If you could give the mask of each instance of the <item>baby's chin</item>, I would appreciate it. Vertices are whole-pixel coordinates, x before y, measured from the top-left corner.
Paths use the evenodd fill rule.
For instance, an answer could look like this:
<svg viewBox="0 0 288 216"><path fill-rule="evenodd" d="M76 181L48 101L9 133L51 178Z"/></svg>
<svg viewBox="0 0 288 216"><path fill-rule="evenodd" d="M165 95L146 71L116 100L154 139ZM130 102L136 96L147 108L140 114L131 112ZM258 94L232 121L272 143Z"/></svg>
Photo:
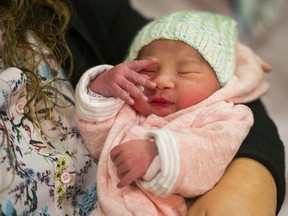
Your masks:
<svg viewBox="0 0 288 216"><path fill-rule="evenodd" d="M153 115L151 114L161 117L165 117L176 112L177 111L172 110L174 111L167 109L163 109L164 108L160 109L154 110L153 111L147 114L146 112L146 116Z"/></svg>
<svg viewBox="0 0 288 216"><path fill-rule="evenodd" d="M178 111L178 110L175 106L175 104L171 104L167 105L167 104L162 106L161 104L159 105L154 106L150 104L136 103L137 104L132 105L135 110L140 114L146 117L147 117L153 114L154 115L156 115L160 117L165 117Z"/></svg>

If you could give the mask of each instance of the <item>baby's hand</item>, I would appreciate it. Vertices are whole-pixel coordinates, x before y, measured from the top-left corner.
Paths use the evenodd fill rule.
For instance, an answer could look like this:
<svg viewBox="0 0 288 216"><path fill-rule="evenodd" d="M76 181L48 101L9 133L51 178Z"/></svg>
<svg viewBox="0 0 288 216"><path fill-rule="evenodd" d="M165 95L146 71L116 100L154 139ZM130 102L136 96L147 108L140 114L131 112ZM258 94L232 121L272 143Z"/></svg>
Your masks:
<svg viewBox="0 0 288 216"><path fill-rule="evenodd" d="M116 168L117 175L120 181L117 186L120 188L129 185L137 179L143 176L146 172L149 166L154 158L158 153L158 151L155 143L150 141L142 140L132 140L121 144L113 148L110 153L110 157Z"/></svg>
<svg viewBox="0 0 288 216"><path fill-rule="evenodd" d="M134 104L133 98L144 101L147 101L147 97L143 93L137 86L138 85L148 88L152 89L156 88L156 84L151 81L148 76L143 74L139 74L138 71L148 70L150 71L154 69L155 70L157 66L157 59L151 59L149 60L138 60L121 63L106 71L100 75L92 82L91 86L91 90L96 93L98 93L106 97L117 97L121 99L130 105Z"/></svg>

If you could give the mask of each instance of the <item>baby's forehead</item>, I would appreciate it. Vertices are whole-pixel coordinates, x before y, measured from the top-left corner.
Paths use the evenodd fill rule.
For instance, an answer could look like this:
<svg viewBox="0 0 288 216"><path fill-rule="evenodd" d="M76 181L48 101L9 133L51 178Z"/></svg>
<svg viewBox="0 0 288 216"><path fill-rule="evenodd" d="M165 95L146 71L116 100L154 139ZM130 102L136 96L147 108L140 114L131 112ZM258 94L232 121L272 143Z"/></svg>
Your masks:
<svg viewBox="0 0 288 216"><path fill-rule="evenodd" d="M203 57L196 48L184 42L179 40L165 39L161 38L161 39L154 40L140 49L138 56L138 58L147 55L152 55L149 57L154 57L153 54L154 53L160 52L169 53L170 49L171 49L171 47L177 50L176 53L170 53L172 55L182 51L183 50L189 51L189 55L185 55L185 53L183 53L183 57L182 55L183 60L197 60L203 63L203 62L207 63Z"/></svg>

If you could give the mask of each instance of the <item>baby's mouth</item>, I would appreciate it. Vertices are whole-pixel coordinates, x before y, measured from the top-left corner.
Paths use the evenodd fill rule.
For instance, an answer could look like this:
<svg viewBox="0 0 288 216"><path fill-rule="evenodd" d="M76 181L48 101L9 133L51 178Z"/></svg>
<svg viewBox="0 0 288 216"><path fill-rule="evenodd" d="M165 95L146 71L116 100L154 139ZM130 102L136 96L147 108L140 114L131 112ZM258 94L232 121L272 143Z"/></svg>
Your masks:
<svg viewBox="0 0 288 216"><path fill-rule="evenodd" d="M172 104L171 102L163 98L153 98L149 103L154 106L167 106Z"/></svg>

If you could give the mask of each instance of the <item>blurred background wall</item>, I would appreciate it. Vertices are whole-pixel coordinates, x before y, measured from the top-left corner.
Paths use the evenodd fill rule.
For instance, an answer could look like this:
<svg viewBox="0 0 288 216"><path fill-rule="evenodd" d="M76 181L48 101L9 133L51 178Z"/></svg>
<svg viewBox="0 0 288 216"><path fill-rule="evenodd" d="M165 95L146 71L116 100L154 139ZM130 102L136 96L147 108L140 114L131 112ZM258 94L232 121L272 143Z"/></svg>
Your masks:
<svg viewBox="0 0 288 216"><path fill-rule="evenodd" d="M212 11L228 15L233 15L238 22L239 30L239 39L245 44L249 45L252 49L272 66L273 71L265 76L270 82L271 88L267 95L263 96L263 101L271 118L273 119L279 131L280 136L284 143L286 155L288 155L288 12L288 0L223 0L219 1L211 0L130 0L133 7L145 16L149 18L154 18L169 12L177 10L197 9L201 10ZM278 216L288 216L288 196L287 194L284 204ZM286 190L288 195L288 158L286 161Z"/></svg>

